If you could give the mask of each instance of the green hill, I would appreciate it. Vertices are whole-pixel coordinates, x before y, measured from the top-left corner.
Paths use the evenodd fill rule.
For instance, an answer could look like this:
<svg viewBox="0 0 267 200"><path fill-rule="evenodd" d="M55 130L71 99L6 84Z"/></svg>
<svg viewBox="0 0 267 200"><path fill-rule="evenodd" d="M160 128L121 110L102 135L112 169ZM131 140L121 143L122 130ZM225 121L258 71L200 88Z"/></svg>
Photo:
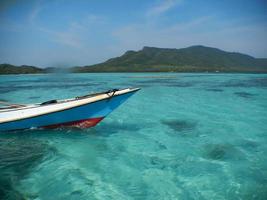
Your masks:
<svg viewBox="0 0 267 200"><path fill-rule="evenodd" d="M141 50L137 51L128 51L120 57L112 58L105 62L89 66L68 68L67 70L60 68L39 68L37 67L24 65L20 66L16 66L8 64L0 64L0 74L29 74L44 73L67 72L83 73L96 72L218 72L231 72L254 73L267 73L267 58L255 58L251 56L239 53L222 51L222 50L214 48L202 46L191 46L191 47L179 49L149 47L145 47Z"/></svg>
<svg viewBox="0 0 267 200"><path fill-rule="evenodd" d="M0 64L0 74L29 74L44 73L44 70L43 69L32 66L23 65L21 66L16 66L8 64Z"/></svg>
<svg viewBox="0 0 267 200"><path fill-rule="evenodd" d="M76 67L71 70L74 72L207 72L205 71L213 72L217 71L224 72L250 72L267 73L267 59L258 59L251 56L239 53L222 51L222 50L214 48L202 46L193 46L187 48L177 49L146 47L139 51L128 51L120 57L112 58L102 63L94 65L81 67Z"/></svg>

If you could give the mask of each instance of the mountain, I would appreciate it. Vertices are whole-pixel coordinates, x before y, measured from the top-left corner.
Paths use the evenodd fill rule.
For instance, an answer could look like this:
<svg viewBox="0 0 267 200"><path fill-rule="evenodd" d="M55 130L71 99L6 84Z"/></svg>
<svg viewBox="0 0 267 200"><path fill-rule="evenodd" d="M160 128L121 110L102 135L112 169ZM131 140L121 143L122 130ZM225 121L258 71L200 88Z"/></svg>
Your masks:
<svg viewBox="0 0 267 200"><path fill-rule="evenodd" d="M0 74L31 74L48 73L68 73L71 68L53 67L41 68L34 66L23 65L21 66L17 66L9 64L0 64Z"/></svg>
<svg viewBox="0 0 267 200"><path fill-rule="evenodd" d="M233 52L228 52L215 48L200 46L191 46L191 47L179 49L149 47L145 47L141 50L137 51L128 51L120 57L112 58L102 63L89 66L71 68L73 72L208 72L214 72L218 71L223 72L248 72L267 73L267 58L260 59L244 54Z"/></svg>
<svg viewBox="0 0 267 200"><path fill-rule="evenodd" d="M112 58L102 63L89 66L79 67L74 67L66 69L54 67L46 68L39 68L37 67L24 65L20 66L16 66L8 64L0 64L0 74L18 74L41 73L57 73L72 72L76 73L103 72L218 72L230 72L253 73L267 73L267 58L255 58L251 56L234 52L228 52L215 48L200 46L190 46L192 47L177 49L163 48L149 47L145 47L141 50L137 51L128 51L121 56L120 57Z"/></svg>
<svg viewBox="0 0 267 200"><path fill-rule="evenodd" d="M0 64L0 74L29 74L44 73L44 69L43 69L37 67L24 65L20 66L16 66L9 64Z"/></svg>

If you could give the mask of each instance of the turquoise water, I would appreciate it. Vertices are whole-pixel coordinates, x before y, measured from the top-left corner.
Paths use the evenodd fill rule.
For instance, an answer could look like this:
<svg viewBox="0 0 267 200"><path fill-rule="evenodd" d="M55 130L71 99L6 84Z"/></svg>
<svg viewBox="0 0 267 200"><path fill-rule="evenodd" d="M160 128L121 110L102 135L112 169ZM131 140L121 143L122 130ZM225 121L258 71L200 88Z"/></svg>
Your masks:
<svg viewBox="0 0 267 200"><path fill-rule="evenodd" d="M85 94L89 92L103 91L114 88L135 87L143 88L97 126L86 130L34 130L10 133L0 133L0 199L67 199L153 199L267 199L267 75L251 74L203 74L141 73L139 74L86 74L22 75L0 76L0 99L19 103L40 102L57 98L67 98Z"/></svg>

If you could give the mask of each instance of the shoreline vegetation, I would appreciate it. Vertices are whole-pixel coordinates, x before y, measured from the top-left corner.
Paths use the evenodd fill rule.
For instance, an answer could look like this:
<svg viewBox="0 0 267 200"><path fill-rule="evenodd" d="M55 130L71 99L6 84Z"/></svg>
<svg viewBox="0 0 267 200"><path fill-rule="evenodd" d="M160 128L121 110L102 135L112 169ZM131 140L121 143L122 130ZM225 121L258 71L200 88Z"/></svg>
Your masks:
<svg viewBox="0 0 267 200"><path fill-rule="evenodd" d="M267 58L255 58L251 56L234 52L228 52L215 48L200 46L192 46L186 48L178 49L146 47L138 51L128 51L121 56L110 59L102 63L86 66L76 66L68 68L59 68L55 67L43 68L25 65L19 66L8 64L0 64L0 75L11 74L43 74L60 72L73 73L105 73L142 72L162 72L193 73L267 73Z"/></svg>

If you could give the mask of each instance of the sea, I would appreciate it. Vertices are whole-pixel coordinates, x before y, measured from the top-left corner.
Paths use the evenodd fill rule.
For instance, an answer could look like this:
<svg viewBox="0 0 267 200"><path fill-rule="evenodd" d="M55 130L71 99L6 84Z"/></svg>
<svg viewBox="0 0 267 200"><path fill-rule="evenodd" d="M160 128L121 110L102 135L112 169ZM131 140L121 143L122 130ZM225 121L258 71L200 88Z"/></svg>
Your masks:
<svg viewBox="0 0 267 200"><path fill-rule="evenodd" d="M9 101L15 103L33 103L42 102L53 99L63 99L117 88L140 87L140 90L95 127L88 129L66 129L44 130L39 129L0 133L0 199L67 200L112 200L173 200L178 199L221 200L226 199L267 200L267 74L176 73L90 73L84 74L0 75L0 101Z"/></svg>

